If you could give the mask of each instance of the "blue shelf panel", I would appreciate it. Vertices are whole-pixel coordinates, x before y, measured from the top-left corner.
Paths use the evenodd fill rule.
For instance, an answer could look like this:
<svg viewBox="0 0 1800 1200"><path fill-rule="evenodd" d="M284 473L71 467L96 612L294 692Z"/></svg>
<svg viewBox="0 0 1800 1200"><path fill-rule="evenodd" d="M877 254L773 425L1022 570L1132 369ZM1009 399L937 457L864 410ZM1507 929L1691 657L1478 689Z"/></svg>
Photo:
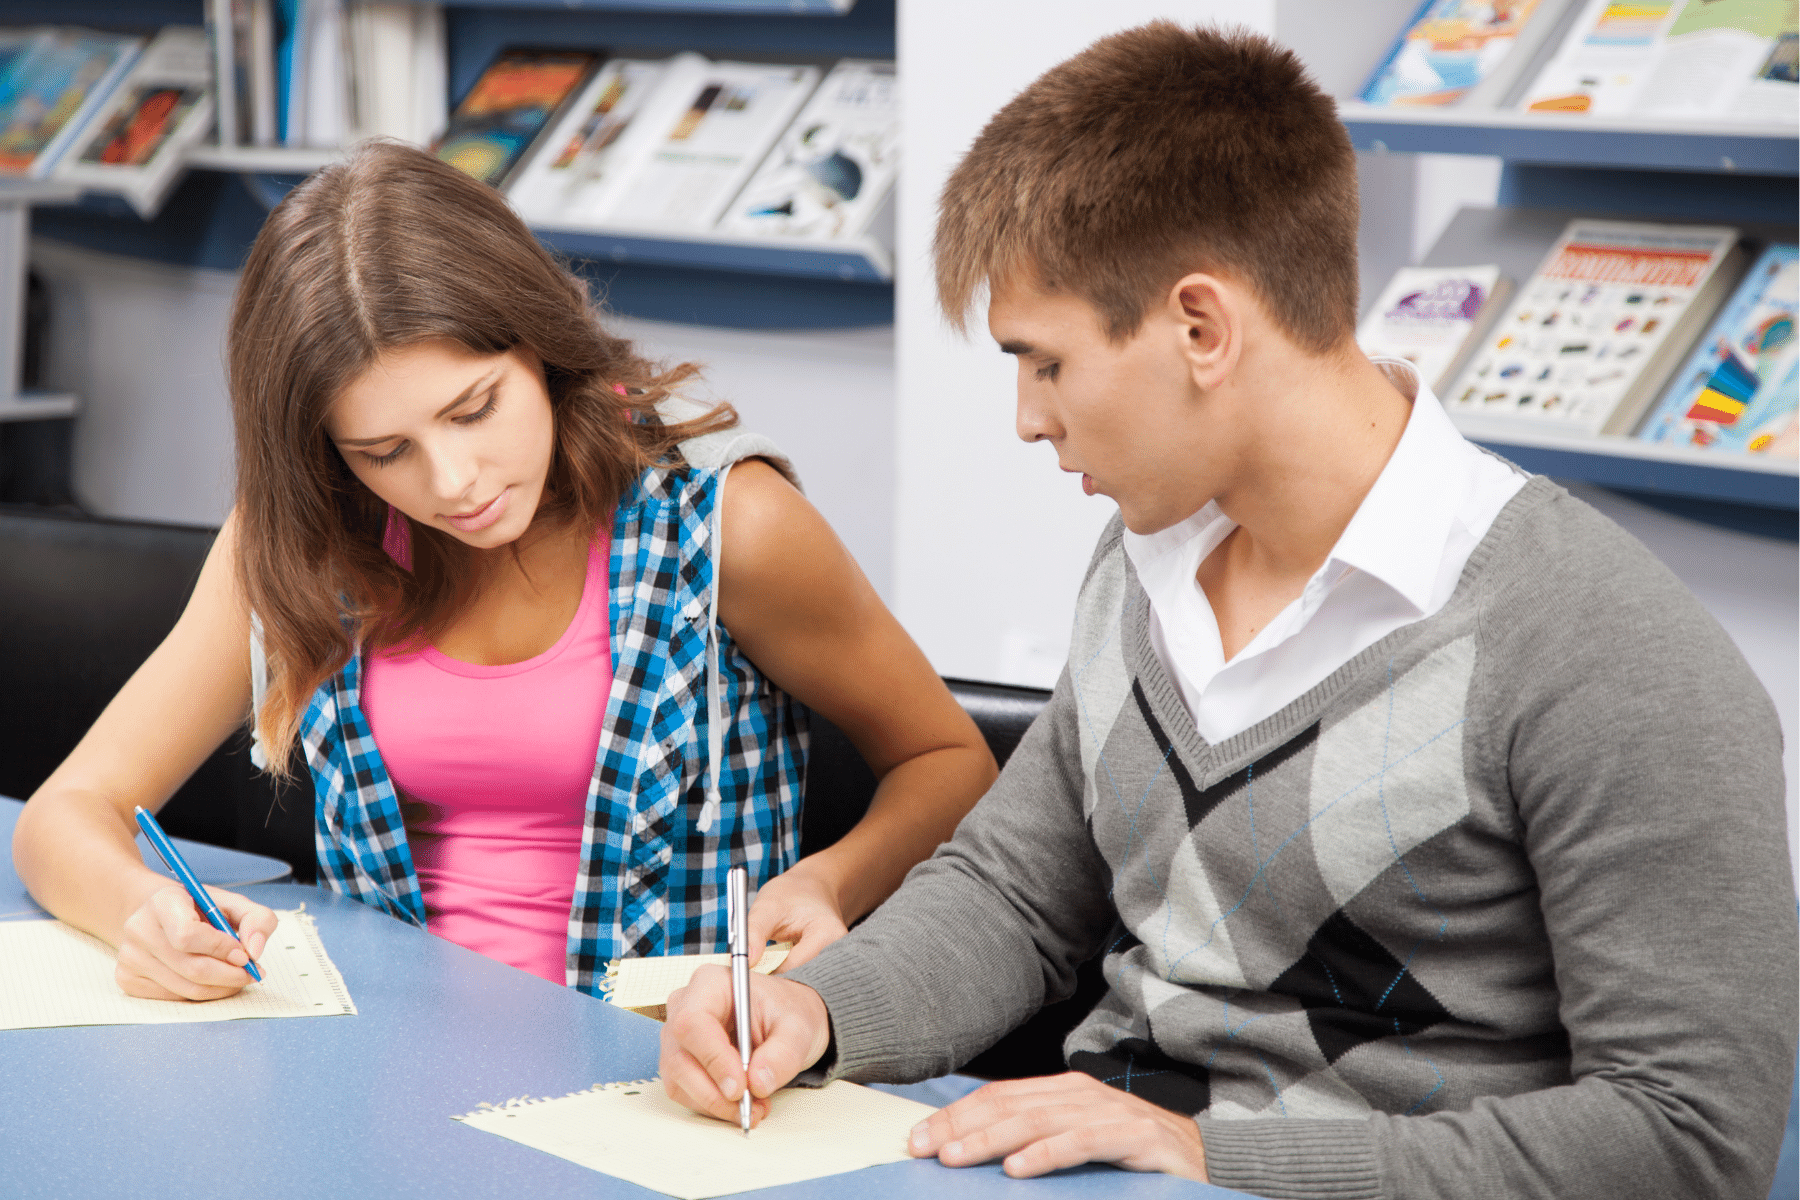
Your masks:
<svg viewBox="0 0 1800 1200"><path fill-rule="evenodd" d="M1441 153L1497 156L1513 162L1794 177L1800 171L1800 138L1729 133L1675 132L1666 130L1549 128L1540 123L1502 124L1384 120L1353 112L1344 119L1356 150L1402 153Z"/></svg>
<svg viewBox="0 0 1800 1200"><path fill-rule="evenodd" d="M1790 475L1736 469L1727 465L1716 466L1494 442L1484 440L1476 442L1527 470L1560 479L1591 483L1606 487L1759 506L1790 511L1800 510L1800 479Z"/></svg>
<svg viewBox="0 0 1800 1200"><path fill-rule="evenodd" d="M888 283L867 257L854 251L792 247L781 245L755 246L615 234L586 233L552 230L537 230L540 242L571 256L605 262L690 267L867 283Z"/></svg>

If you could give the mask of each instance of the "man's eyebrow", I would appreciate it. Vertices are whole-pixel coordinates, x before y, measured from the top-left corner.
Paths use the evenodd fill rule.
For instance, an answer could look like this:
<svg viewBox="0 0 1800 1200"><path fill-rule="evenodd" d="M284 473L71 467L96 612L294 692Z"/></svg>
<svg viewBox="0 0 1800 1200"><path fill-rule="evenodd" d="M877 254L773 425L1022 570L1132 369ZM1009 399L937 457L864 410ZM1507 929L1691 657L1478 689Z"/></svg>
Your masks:
<svg viewBox="0 0 1800 1200"><path fill-rule="evenodd" d="M461 405L485 386L495 381L504 368L497 368L487 375L473 383L448 404L434 415L434 419L440 419ZM336 439L337 444L351 447L372 445L392 440L401 435L385 435L387 436L359 439Z"/></svg>
<svg viewBox="0 0 1800 1200"><path fill-rule="evenodd" d="M1036 353L1036 348L1032 345L1023 341L1009 340L1000 343L999 348L1003 354L1014 355L1030 355Z"/></svg>

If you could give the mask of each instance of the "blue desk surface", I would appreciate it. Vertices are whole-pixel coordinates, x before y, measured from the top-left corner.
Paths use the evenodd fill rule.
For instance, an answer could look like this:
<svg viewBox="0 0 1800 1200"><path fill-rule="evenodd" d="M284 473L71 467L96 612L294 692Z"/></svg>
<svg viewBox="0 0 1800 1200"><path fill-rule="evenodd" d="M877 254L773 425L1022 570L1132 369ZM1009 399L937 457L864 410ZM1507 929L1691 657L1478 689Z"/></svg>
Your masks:
<svg viewBox="0 0 1800 1200"><path fill-rule="evenodd" d="M235 889L250 884L282 881L293 877L290 865L280 860L177 838L175 844L203 884ZM23 916L44 916L44 912L31 898L13 868L11 853L12 834L24 802L0 795L0 919ZM153 849L140 837L138 844L146 864L159 873L173 878Z"/></svg>
<svg viewBox="0 0 1800 1200"><path fill-rule="evenodd" d="M246 887L245 893L276 908L306 905L360 1012L353 1016L154 1026L112 1026L0 1031L0 1072L9 1100L0 1110L0 1191L29 1196L203 1196L229 1189L263 1197L389 1196L651 1197L657 1194L452 1121L449 1116L520 1095L557 1096L602 1082L650 1077L656 1070L659 1024L460 948L335 894L294 883ZM958 1170L919 1160L762 1192L787 1198L875 1196L947 1200L1058 1200L1065 1197L1200 1198L1239 1195L1183 1180L1090 1167L1031 1182L1009 1180L996 1165Z"/></svg>

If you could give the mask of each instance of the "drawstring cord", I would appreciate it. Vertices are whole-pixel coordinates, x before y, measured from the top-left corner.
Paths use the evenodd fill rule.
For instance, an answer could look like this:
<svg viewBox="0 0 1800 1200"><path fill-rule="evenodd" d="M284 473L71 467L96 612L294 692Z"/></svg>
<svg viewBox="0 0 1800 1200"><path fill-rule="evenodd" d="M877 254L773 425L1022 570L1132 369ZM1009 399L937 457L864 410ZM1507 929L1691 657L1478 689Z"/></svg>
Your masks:
<svg viewBox="0 0 1800 1200"><path fill-rule="evenodd" d="M721 810L720 777L724 738L722 704L722 668L717 624L722 560L722 524L724 485L731 464L727 464L719 473L712 527L712 579L706 631L707 663L706 695L708 718L708 752L706 797L696 826L702 834L711 832Z"/></svg>

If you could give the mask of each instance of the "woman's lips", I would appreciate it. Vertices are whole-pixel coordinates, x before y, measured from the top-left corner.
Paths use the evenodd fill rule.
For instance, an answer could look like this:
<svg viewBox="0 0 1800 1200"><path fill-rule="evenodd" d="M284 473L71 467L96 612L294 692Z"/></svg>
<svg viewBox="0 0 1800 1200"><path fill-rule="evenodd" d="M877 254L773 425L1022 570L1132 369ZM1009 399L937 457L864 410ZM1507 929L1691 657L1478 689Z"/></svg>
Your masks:
<svg viewBox="0 0 1800 1200"><path fill-rule="evenodd" d="M467 533L477 532L490 526L499 520L506 512L511 487L505 489L479 510L467 514L453 515L446 514L444 519L459 531Z"/></svg>

